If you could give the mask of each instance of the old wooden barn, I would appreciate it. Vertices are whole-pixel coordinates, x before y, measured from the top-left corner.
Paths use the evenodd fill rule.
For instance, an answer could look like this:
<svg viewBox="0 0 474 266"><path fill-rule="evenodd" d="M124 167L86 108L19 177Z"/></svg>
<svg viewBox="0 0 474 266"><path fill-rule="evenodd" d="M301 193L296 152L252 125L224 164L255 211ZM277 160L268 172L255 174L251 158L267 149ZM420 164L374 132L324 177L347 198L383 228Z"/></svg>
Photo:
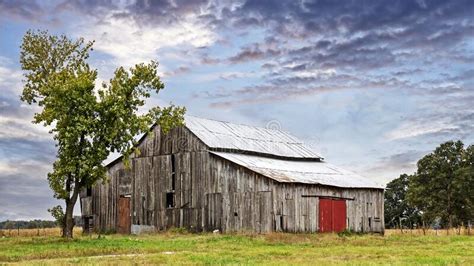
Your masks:
<svg viewBox="0 0 474 266"><path fill-rule="evenodd" d="M291 232L316 232L341 231L347 229L359 232L384 232L383 187L370 180L330 164L292 135L281 131L187 116L185 120L186 125L172 130L167 134L162 134L158 126L153 127L152 133L141 138L139 146L140 153L132 158L130 168L126 168L120 157L108 165L109 182L99 184L81 193L81 208L86 230L105 231L116 231L120 233L138 233L144 231L165 230L174 227L182 227L194 231L213 231L217 229L223 232L243 231L260 232L284 231Z"/></svg>

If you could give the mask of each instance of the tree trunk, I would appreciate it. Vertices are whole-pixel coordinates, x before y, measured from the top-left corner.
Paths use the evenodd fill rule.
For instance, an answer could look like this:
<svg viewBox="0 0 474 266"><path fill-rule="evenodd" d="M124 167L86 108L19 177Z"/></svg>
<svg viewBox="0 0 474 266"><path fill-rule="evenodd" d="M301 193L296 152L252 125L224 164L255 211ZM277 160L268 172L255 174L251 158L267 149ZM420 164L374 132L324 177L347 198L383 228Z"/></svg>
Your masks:
<svg viewBox="0 0 474 266"><path fill-rule="evenodd" d="M402 226L401 217L399 217L399 224L401 233L403 234L403 230Z"/></svg>
<svg viewBox="0 0 474 266"><path fill-rule="evenodd" d="M449 231L453 226L451 213L450 215L449 213L448 218L448 224L447 231L447 235L449 235Z"/></svg>
<svg viewBox="0 0 474 266"><path fill-rule="evenodd" d="M66 200L66 209L64 219L63 235L62 236L66 238L71 239L73 238L73 234L74 222L73 215L74 207L78 197L78 190L76 185L74 189L72 197L68 200Z"/></svg>
<svg viewBox="0 0 474 266"><path fill-rule="evenodd" d="M73 203L69 201L67 202L66 203L66 207L65 218L64 216L65 221L63 231L63 237L68 238L68 239L73 238L73 226L74 228L73 219L73 213L74 205L72 204Z"/></svg>

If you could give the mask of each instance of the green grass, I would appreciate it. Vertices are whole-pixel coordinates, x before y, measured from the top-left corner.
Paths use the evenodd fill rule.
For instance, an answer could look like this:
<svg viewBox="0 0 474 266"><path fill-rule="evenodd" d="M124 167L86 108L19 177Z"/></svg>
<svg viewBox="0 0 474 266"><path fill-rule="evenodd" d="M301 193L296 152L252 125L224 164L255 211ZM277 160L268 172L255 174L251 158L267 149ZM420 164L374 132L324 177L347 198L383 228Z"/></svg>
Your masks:
<svg viewBox="0 0 474 266"><path fill-rule="evenodd" d="M0 263L43 264L111 264L125 263L134 264L275 264L309 264L313 265L342 264L356 265L363 264L388 264L395 265L418 264L453 265L474 265L474 236L433 236L393 235L389 236L367 235L339 236L332 234L299 234L235 235L191 234L163 233L163 234L140 236L129 236L109 235L99 238L95 236L81 236L69 242L58 237L34 237L0 238Z"/></svg>

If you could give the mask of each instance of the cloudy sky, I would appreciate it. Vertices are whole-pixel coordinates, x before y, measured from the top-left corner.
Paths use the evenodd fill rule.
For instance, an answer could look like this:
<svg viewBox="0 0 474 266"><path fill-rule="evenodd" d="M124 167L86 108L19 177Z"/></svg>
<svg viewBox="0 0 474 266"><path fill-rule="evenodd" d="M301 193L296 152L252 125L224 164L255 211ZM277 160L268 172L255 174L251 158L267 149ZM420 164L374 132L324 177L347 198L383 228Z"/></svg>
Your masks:
<svg viewBox="0 0 474 266"><path fill-rule="evenodd" d="M99 80L108 80L116 67L154 60L159 61L166 89L149 101L148 105L165 105L171 103L186 106L190 115L260 126L275 125L298 136L312 146L329 161L383 183L415 169L415 162L442 142L453 139L461 139L467 144L474 144L474 1L419 0L415 1L380 1L358 0L348 1L318 0L190 1L60 1L0 0L0 220L13 219L50 218L45 209L56 204L45 178L55 158L54 143L44 128L30 124L35 109L20 102L22 72L19 66L19 48L22 37L27 29L46 29L53 33L96 40L90 63L99 70Z"/></svg>

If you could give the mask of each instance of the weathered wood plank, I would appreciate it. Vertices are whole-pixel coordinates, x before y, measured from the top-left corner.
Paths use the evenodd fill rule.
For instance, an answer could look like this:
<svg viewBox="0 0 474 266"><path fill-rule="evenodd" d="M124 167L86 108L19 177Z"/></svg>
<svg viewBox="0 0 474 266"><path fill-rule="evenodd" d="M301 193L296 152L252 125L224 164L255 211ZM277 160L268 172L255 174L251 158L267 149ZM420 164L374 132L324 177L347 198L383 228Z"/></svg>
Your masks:
<svg viewBox="0 0 474 266"><path fill-rule="evenodd" d="M131 158L131 169L126 169L121 161L108 168L109 181L104 184L97 184L92 190L91 203L87 206L87 199L81 191L81 201L84 206L83 214L90 213L93 217L95 230L115 230L118 218L117 201L120 195L131 195L132 224L153 225L160 231L175 226L184 227L194 231L210 230L268 232L274 231L305 232L315 232L319 230L319 197L304 197L314 195L355 199L346 201L347 228L357 231L372 231L383 232L383 191L372 189L347 189L315 185L279 183L214 155L210 154L204 144L185 128L177 128L164 135L160 132L159 127L155 127L152 134L139 145L141 153ZM174 192L174 207L170 208L166 205L166 196L168 192ZM175 185L173 191L172 180L172 155L175 159Z"/></svg>

